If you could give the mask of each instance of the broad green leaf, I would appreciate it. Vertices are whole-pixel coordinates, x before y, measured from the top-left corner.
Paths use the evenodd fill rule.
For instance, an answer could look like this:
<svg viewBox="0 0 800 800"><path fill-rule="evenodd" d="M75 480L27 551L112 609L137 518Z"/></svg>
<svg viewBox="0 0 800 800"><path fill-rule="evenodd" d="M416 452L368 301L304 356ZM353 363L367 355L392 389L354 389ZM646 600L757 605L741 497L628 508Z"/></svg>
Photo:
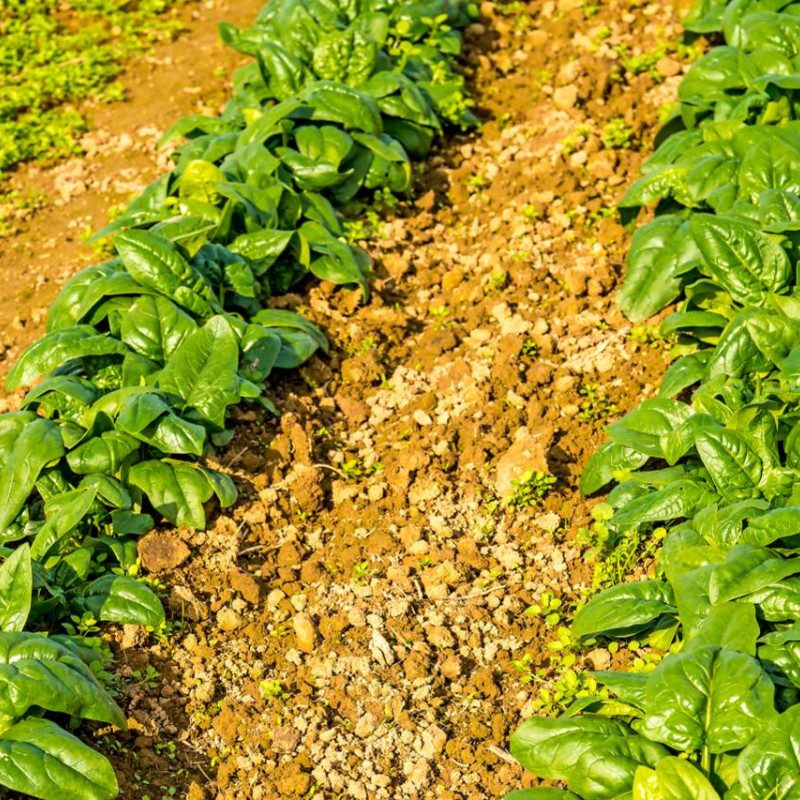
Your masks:
<svg viewBox="0 0 800 800"><path fill-rule="evenodd" d="M770 798L785 800L797 800L800 796L800 705L794 705L761 731L741 753L737 766L741 788L740 797L744 800L764 800Z"/></svg>
<svg viewBox="0 0 800 800"><path fill-rule="evenodd" d="M196 410L201 417L220 430L224 427L227 408L239 401L240 391L238 374L239 348L236 336L228 321L223 316L214 316L203 327L186 337L169 359L159 376L159 386L165 392L176 395L182 399L186 406Z"/></svg>
<svg viewBox="0 0 800 800"><path fill-rule="evenodd" d="M764 587L740 599L756 604L761 616L769 622L776 622L793 621L800 618L800 577L791 577L782 581Z"/></svg>
<svg viewBox="0 0 800 800"><path fill-rule="evenodd" d="M320 81L308 87L300 94L299 98L303 104L303 114L311 120L337 122L347 128L377 135L382 133L381 111L373 98L343 84L327 81Z"/></svg>
<svg viewBox="0 0 800 800"><path fill-rule="evenodd" d="M239 235L229 246L230 251L246 258L257 275L262 275L285 251L294 237L296 232L290 230L263 229Z"/></svg>
<svg viewBox="0 0 800 800"><path fill-rule="evenodd" d="M645 710L640 729L643 735L681 751L697 751L705 748L712 753L730 752L745 747L763 727L775 721L773 684L756 659L742 653L714 647L698 647L685 652L667 656L656 668L648 681Z"/></svg>
<svg viewBox="0 0 800 800"><path fill-rule="evenodd" d="M613 525L620 530L626 530L649 522L667 522L678 519L690 517L713 499L711 494L698 480L686 479L673 481L663 488L640 496L630 501L617 511L612 519Z"/></svg>
<svg viewBox="0 0 800 800"><path fill-rule="evenodd" d="M128 352L127 347L121 342L106 334L98 333L93 327L86 325L78 325L68 328L60 329L47 334L27 348L8 373L7 382L8 390L13 390L30 383L36 378L64 365L71 360L95 356L123 355Z"/></svg>
<svg viewBox="0 0 800 800"><path fill-rule="evenodd" d="M99 620L124 624L135 624L157 628L165 621L164 611L160 601L150 588L140 581L126 575L106 574L87 585L75 602L82 611L89 611Z"/></svg>
<svg viewBox="0 0 800 800"><path fill-rule="evenodd" d="M30 709L37 706L46 710L99 721L125 728L125 718L106 690L99 683L89 667L71 651L58 642L38 634L18 632L1 632L0 637L0 714L7 719L18 719L26 715Z"/></svg>
<svg viewBox="0 0 800 800"><path fill-rule="evenodd" d="M594 453L585 467L580 479L580 491L585 496L589 496L600 490L614 479L616 474L641 467L647 462L648 456L640 453L635 450L615 442L606 442Z"/></svg>
<svg viewBox="0 0 800 800"><path fill-rule="evenodd" d="M722 28L722 15L728 0L698 0L691 8L682 21L684 28L689 31L700 33L708 33L718 31Z"/></svg>
<svg viewBox="0 0 800 800"><path fill-rule="evenodd" d="M215 303L213 294L201 276L195 272L170 241L162 236L146 231L132 230L118 235L114 240L115 246L128 272L143 285L156 291L177 303L199 317L208 317L213 314Z"/></svg>
<svg viewBox="0 0 800 800"><path fill-rule="evenodd" d="M701 381L705 376L710 355L709 351L698 351L679 358L671 364L664 375L659 391L659 397L673 398L688 387Z"/></svg>
<svg viewBox="0 0 800 800"><path fill-rule="evenodd" d="M96 437L90 438L73 450L67 456L67 461L73 472L80 475L99 473L114 475L128 458L139 449L140 443L130 435L120 431L107 431Z"/></svg>
<svg viewBox="0 0 800 800"><path fill-rule="evenodd" d="M30 549L27 544L22 544L5 560L0 568L0 631L21 631L24 627L30 613L33 583L32 565Z"/></svg>
<svg viewBox="0 0 800 800"><path fill-rule="evenodd" d="M672 615L676 613L672 592L669 584L661 581L642 581L617 585L605 590L591 599L577 612L571 630L576 637L585 638L603 634L608 635L627 636L634 635L649 627L664 615Z"/></svg>
<svg viewBox="0 0 800 800"><path fill-rule="evenodd" d="M0 737L0 784L12 790L47 800L111 800L118 795L117 781L112 767L107 759L49 720L30 718L10 727Z"/></svg>
<svg viewBox="0 0 800 800"><path fill-rule="evenodd" d="M566 781L569 789L580 796L592 800L609 800L631 790L636 769L641 765L653 766L668 753L664 748L635 734L623 723L606 717L585 715L577 717L563 717L552 719L534 717L525 721L512 736L511 753L525 768L536 776L550 780Z"/></svg>
<svg viewBox="0 0 800 800"><path fill-rule="evenodd" d="M734 500L757 495L762 473L762 463L745 438L733 431L721 428L703 430L695 439L695 446L699 455L721 495L727 499Z"/></svg>
<svg viewBox="0 0 800 800"><path fill-rule="evenodd" d="M796 506L771 509L765 513L751 517L742 535L742 543L756 545L770 545L779 540L800 533L800 507Z"/></svg>
<svg viewBox="0 0 800 800"><path fill-rule="evenodd" d="M663 439L691 416L691 409L686 405L673 400L660 398L645 401L637 408L627 414L620 420L608 426L607 431L611 439L615 442L645 455L655 457L663 457Z"/></svg>
<svg viewBox="0 0 800 800"><path fill-rule="evenodd" d="M696 245L702 257L701 270L710 277L720 282L738 302L746 305L759 303L768 291L779 293L787 290L792 277L791 265L788 256L781 246L760 232L754 226L721 217L699 214L691 218L691 231Z"/></svg>
<svg viewBox="0 0 800 800"><path fill-rule="evenodd" d="M705 776L687 760L670 756L660 760L653 769L646 767L639 767L636 772L633 785L632 800L721 800L719 795Z"/></svg>
<svg viewBox="0 0 800 800"><path fill-rule="evenodd" d="M688 221L682 217L669 215L661 217L638 229L634 234L629 253L624 283L617 295L617 303L626 317L635 322L647 319L678 298L685 281L683 275L693 267L699 256L693 241L688 234L689 228Z"/></svg>
<svg viewBox="0 0 800 800"><path fill-rule="evenodd" d="M725 563L715 568L711 576L709 587L709 597L713 603L733 600L758 591L769 585L779 582L789 576L800 572L800 558L785 559L768 548L749 545L740 545L730 551Z"/></svg>
<svg viewBox="0 0 800 800"><path fill-rule="evenodd" d="M174 414L161 396L155 393L143 391L128 396L122 401L116 423L117 429L129 434L135 438L158 449L165 454L172 455L186 454L203 455L206 433L202 426L188 421Z"/></svg>
<svg viewBox="0 0 800 800"><path fill-rule="evenodd" d="M710 608L706 617L697 627L686 645L686 649L702 646L713 646L741 652L751 656L756 655L756 645L760 632L760 627L756 618L755 606L747 603L727 602L717 602Z"/></svg>
<svg viewBox="0 0 800 800"><path fill-rule="evenodd" d="M136 300L122 318L120 328L120 337L123 342L136 352L162 365L189 334L196 330L197 326L189 316L167 298L145 296Z"/></svg>
<svg viewBox="0 0 800 800"><path fill-rule="evenodd" d="M172 523L180 526L184 525L200 529L205 528L206 520L203 505L216 493L224 507L235 501L236 492L230 479L215 472L186 462L165 460L140 462L131 468L128 479L130 484L140 489L148 498L153 507Z"/></svg>
<svg viewBox="0 0 800 800"><path fill-rule="evenodd" d="M67 281L49 311L47 326L48 332L71 327L83 322L92 309L108 298L117 296L149 294L152 290L139 284L133 277L122 269L121 264L117 261L90 267L78 273Z"/></svg>
<svg viewBox="0 0 800 800"><path fill-rule="evenodd" d="M63 419L67 419L80 423L83 415L96 400L98 396L98 389L90 381L78 377L62 375L57 375L46 378L27 393L23 401L23 408L41 409L43 415L50 418L56 414Z"/></svg>
<svg viewBox="0 0 800 800"><path fill-rule="evenodd" d="M0 531L4 530L11 524L25 504L44 467L50 463L58 460L65 452L59 428L52 422L42 419L35 419L24 426L19 433L10 452L6 468L0 472Z"/></svg>
<svg viewBox="0 0 800 800"><path fill-rule="evenodd" d="M608 671L598 671L593 673L599 682L612 692L614 696L625 704L634 708L643 709L645 700L648 675L630 672Z"/></svg>
<svg viewBox="0 0 800 800"><path fill-rule="evenodd" d="M93 487L88 487L65 492L47 501L45 508L47 520L38 532L31 546L31 553L34 559L40 560L46 555L78 526L87 514L94 503L97 493L97 489Z"/></svg>

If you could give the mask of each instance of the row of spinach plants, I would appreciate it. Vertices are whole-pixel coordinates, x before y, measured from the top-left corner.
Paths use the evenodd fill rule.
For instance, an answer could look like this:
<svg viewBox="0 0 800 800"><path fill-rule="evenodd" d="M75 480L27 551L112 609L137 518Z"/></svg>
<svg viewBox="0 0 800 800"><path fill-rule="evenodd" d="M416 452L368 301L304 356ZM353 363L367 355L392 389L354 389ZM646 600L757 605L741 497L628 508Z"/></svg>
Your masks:
<svg viewBox="0 0 800 800"><path fill-rule="evenodd" d="M595 673L602 692L578 699L560 718L528 718L512 737L512 753L526 769L544 780L566 783L568 789L536 788L513 793L508 800L612 800L791 800L800 794L800 299L800 3L783 0L701 0L686 20L687 29L725 39L694 64L680 84L678 107L659 136L660 145L620 204L624 214L634 220L643 206L655 206L655 219L636 230L618 303L631 320L644 320L677 300L681 305L664 319L661 331L675 337L677 357L667 372L658 394L607 428L609 439L589 462L582 477L581 491L588 496L613 485L599 514L613 539L633 530L664 537L653 579L620 584L598 594L577 611L571 630L576 640L595 646L611 640L643 640L666 655L651 672L607 671Z"/></svg>
<svg viewBox="0 0 800 800"><path fill-rule="evenodd" d="M443 125L472 126L476 122L455 64L461 45L461 31L477 14L467 0L270 0L249 30L222 25L223 40L254 58L236 73L233 96L220 116L190 116L178 122L164 139L185 138L174 154L174 168L150 185L101 236L113 236L114 257L69 279L49 312L46 335L26 350L7 375L10 390L31 386L18 411L0 415L0 744L0 786L47 800L105 800L119 793L110 763L64 728L83 718L124 728L125 717L99 679L100 652L70 624L77 619L138 624L162 631L166 618L159 597L137 575L137 540L161 522L203 529L211 500L226 508L236 501L236 489L230 477L208 466L204 458L231 440L230 410L243 401L277 412L266 393L268 383L328 346L323 333L299 315L270 307L269 300L311 276L368 290L369 259L363 250L346 243L341 211L376 192L405 192L412 184L412 160L424 157Z"/></svg>

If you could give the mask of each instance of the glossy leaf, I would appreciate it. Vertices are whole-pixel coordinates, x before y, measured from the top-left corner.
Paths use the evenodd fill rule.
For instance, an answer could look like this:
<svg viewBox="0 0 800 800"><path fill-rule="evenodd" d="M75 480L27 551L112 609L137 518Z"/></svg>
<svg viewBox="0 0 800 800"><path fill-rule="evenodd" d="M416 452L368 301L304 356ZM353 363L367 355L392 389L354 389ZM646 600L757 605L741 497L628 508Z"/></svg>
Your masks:
<svg viewBox="0 0 800 800"><path fill-rule="evenodd" d="M746 746L762 728L774 721L774 688L771 680L755 659L744 654L714 647L698 647L687 652L669 656L657 666L648 681L645 708L641 729L643 735L681 751L696 751L705 748L712 753L730 752Z"/></svg>
<svg viewBox="0 0 800 800"><path fill-rule="evenodd" d="M117 781L111 766L105 757L95 752L78 739L49 720L30 718L10 727L0 737L0 783L14 791L23 792L45 800L61 800L66 796L73 800L110 800L118 795Z"/></svg>

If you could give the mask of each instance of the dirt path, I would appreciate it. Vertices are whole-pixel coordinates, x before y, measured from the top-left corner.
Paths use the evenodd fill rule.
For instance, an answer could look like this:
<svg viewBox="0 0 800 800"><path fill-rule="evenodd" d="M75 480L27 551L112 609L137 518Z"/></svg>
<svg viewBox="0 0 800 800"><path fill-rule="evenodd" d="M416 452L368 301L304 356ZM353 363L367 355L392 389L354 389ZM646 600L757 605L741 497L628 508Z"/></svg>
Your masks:
<svg viewBox="0 0 800 800"><path fill-rule="evenodd" d="M194 779L189 798L301 798L491 800L520 785L522 773L498 752L524 714L556 708L552 679L565 671L551 644L559 630L524 610L548 590L563 600L565 609L585 592L592 576L575 538L591 517L576 491L581 465L601 440L603 423L650 393L665 365L663 351L634 336L612 303L629 238L608 212L641 163L640 137L653 131L663 104L671 99L683 64L671 57L626 62L641 75L620 68L620 54L652 54L678 37L677 10L663 2L645 6L611 1L599 8L554 2L506 5L504 15L485 3L486 24L471 29L468 56L487 123L481 135L453 142L430 161L424 193L371 244L378 277L370 304L359 307L358 296L319 285L306 297L283 298L318 321L335 344L332 357L314 361L275 390L284 415L280 423L242 412L236 440L220 458L244 491L238 509L205 534L182 531L155 534L142 548L144 566L164 578L174 611L185 619L184 633L169 647L123 649L126 669L161 671L152 691L134 682L130 710L141 729L135 745L140 756L173 740L217 772L213 780ZM526 469L554 474L558 482L541 504L503 504ZM602 139L623 145L630 129L631 148L612 149ZM604 666L609 653L597 651L594 664ZM124 796L141 798L131 781Z"/></svg>
<svg viewBox="0 0 800 800"><path fill-rule="evenodd" d="M486 124L481 134L452 141L430 160L419 199L384 227L381 240L369 243L377 275L372 300L362 307L356 294L318 285L307 295L281 298L318 322L333 341L332 356L314 360L273 389L284 416L278 422L244 410L233 443L218 459L241 486L241 502L208 532L162 531L144 540L143 566L162 582L179 627L170 643L153 646L132 630L121 631L115 643L119 692L131 720L130 734L99 739L119 771L124 798L391 800L494 800L522 783L522 771L502 758L510 733L525 714L556 707L562 655L548 644L559 636L557 623L523 613L548 590L568 609L592 579L576 537L591 516L576 491L581 465L601 440L604 423L650 394L665 366L664 352L632 334L612 302L629 240L609 211L637 170L664 103L672 99L684 62L663 52L679 36L678 9L663 0L647 5L615 0L599 5L548 1L483 6L486 21L470 30L467 57ZM214 30L217 19L250 20L262 0L205 5L192 33L131 77L132 103L98 111L95 154L27 179L64 190L65 204L44 209L0 254L0 329L6 330L6 359L41 329L43 310L67 275L92 259L78 237L83 227L102 225L104 210L155 175L154 141L175 116L220 102L235 58L217 48ZM504 504L526 469L553 474L558 481L542 502ZM597 651L593 663L602 667L609 654Z"/></svg>

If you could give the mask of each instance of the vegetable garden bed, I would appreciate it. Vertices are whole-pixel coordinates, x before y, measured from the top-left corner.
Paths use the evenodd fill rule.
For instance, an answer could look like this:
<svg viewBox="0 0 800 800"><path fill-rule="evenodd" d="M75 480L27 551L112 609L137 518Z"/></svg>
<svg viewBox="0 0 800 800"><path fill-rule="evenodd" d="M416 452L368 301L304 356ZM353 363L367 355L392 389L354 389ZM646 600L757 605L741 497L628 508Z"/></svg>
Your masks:
<svg viewBox="0 0 800 800"><path fill-rule="evenodd" d="M52 371L6 419L7 467L0 482L8 528L6 624L9 646L37 648L25 678L50 711L121 726L118 708L83 663L100 664L84 640L102 620L150 624L165 636L149 646L131 629L102 634L122 659L116 669L136 747L114 757L113 735L100 740L120 768L123 796L307 797L498 797L524 780L502 749L510 729L535 710L512 739L512 751L530 771L570 789L529 788L511 797L792 797L797 767L780 753L792 753L793 319L792 19L768 11L747 19L744 4L699 9L692 24L710 35L721 25L737 50L719 46L691 67L679 90L684 131L667 137L621 205L623 211L659 201L658 215L634 234L621 307L638 322L681 300L661 329L627 326L609 302L626 237L607 211L693 50L676 42L669 8L569 7L484 6L485 21L471 27L478 96L494 117L479 136L446 146L433 157L416 205L400 200L395 218L368 244L377 270L368 304L360 239L381 226L374 212L346 225L335 211L379 188L399 192L410 185L410 162L440 125L471 122L459 79L435 53L457 50L449 25L465 26L468 16L405 23L402 5L390 13L384 54L401 60L405 82L370 42L384 34L379 13L300 58L283 49L300 17L269 12L251 32L224 31L231 44L261 54L264 86L255 67L240 72L234 101L221 117L184 120L173 133L188 134L172 175L161 179L114 224L116 259L72 278L49 315L49 332L8 373L13 386ZM44 746L90 773L68 772L75 797L114 796L110 768L76 739L19 703L9 710L6 767ZM586 495L618 482L604 504L586 503L575 495L580 467L608 421L660 384L660 394L607 427L610 438L582 475ZM50 786L32 769L3 774L9 787L50 797L66 780L55 763ZM34 687L46 658L73 689ZM166 627L159 599L136 575L143 568L172 611ZM586 595L629 574L648 579L608 589L584 605ZM170 759L182 765L168 779L149 772ZM661 379L671 337L680 357ZM258 388L268 381L280 424ZM324 83L337 76L360 87L356 92ZM584 560L587 542L594 546L594 576Z"/></svg>

